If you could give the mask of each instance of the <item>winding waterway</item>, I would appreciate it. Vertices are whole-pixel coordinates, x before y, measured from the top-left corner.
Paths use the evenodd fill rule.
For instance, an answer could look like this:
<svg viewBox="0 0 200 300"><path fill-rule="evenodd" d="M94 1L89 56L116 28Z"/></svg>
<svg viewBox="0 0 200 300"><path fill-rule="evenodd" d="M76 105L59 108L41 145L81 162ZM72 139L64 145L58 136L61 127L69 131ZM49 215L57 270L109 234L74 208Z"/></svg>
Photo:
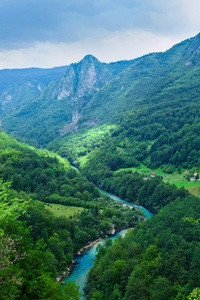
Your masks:
<svg viewBox="0 0 200 300"><path fill-rule="evenodd" d="M97 245L105 243L105 239L104 239L95 244L95 245L88 249L85 249L80 256L75 256L74 259L79 263L74 266L74 267L70 275L64 279L64 282L73 281L76 285L80 286L80 292L83 293L83 289L85 285L86 281L86 277L88 273L92 266L95 259ZM116 201L117 201L133 206L135 206L142 210L147 218L150 218L154 215L151 212L143 207L136 204L131 203L121 199L120 198L109 193L101 189L100 188L101 193L111 198ZM124 236L128 230L129 229L124 229L126 230L122 230L111 237L107 237L110 239L115 239L118 235ZM84 299L84 296L81 296L80 299Z"/></svg>
<svg viewBox="0 0 200 300"><path fill-rule="evenodd" d="M101 193L111 198L116 201L118 201L122 203L124 203L128 205L137 207L143 211L146 217L147 218L151 218L154 214L147 209L142 206L126 201L120 198L105 191L101 189L99 189Z"/></svg>

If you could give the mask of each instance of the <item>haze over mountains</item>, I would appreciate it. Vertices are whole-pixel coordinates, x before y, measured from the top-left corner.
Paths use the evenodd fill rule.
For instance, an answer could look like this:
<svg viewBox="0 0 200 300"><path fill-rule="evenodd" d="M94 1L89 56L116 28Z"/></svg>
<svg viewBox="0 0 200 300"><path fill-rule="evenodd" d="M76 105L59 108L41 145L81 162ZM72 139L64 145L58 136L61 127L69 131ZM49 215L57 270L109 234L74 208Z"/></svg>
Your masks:
<svg viewBox="0 0 200 300"><path fill-rule="evenodd" d="M0 99L1 107L0 109L1 113L6 113L10 110L17 109L18 105L25 100L26 101L38 96L48 85L52 81L56 80L60 78L67 68L67 66L62 67L58 67L51 69L30 68L28 69L8 69L0 70Z"/></svg>

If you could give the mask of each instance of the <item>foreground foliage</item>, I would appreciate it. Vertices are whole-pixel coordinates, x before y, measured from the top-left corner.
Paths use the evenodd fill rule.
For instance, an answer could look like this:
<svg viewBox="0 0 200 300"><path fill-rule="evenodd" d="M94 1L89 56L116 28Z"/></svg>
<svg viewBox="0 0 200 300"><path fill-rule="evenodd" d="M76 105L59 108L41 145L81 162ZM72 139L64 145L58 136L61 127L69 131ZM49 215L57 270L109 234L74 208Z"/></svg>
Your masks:
<svg viewBox="0 0 200 300"><path fill-rule="evenodd" d="M28 204L26 198L9 189L8 185L0 182L0 246L0 256L1 260L0 267L0 286L1 292L0 299L28 299L32 298L37 299L65 299L62 290L53 278L50 268L53 258L51 253L46 250L46 246L42 240L38 240L36 244L33 244L31 236L31 228L26 226L26 222L20 221L20 216L26 213L26 209Z"/></svg>
<svg viewBox="0 0 200 300"><path fill-rule="evenodd" d="M79 294L75 286L71 296L66 286L65 294L55 280L56 276L72 264L73 255L85 245L98 238L110 234L112 224L116 230L133 226L144 219L144 214L134 208L125 207L103 196L96 187L78 172L71 168L68 161L46 151L35 149L22 144L2 133L0 133L0 157L1 165L0 169L2 178L0 185L0 282L2 289L0 299L70 299L77 298ZM74 205L81 208L80 212L69 217L57 216L50 212L48 208L49 203L59 203L60 207L64 205ZM10 183L2 182L11 179Z"/></svg>

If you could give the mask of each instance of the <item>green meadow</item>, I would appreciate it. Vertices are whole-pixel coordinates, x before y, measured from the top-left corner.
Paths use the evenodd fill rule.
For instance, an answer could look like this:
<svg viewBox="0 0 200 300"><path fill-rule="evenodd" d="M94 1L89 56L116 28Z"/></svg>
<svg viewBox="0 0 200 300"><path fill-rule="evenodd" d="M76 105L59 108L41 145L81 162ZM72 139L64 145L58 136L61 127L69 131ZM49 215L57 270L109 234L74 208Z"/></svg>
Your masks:
<svg viewBox="0 0 200 300"><path fill-rule="evenodd" d="M84 209L85 208L72 206L67 206L59 204L46 204L45 207L46 208L52 212L56 217L64 216L68 218L70 217L74 217L76 215L81 213Z"/></svg>
<svg viewBox="0 0 200 300"><path fill-rule="evenodd" d="M152 170L146 166L142 164L141 163L139 167L127 168L123 168L115 172L120 172L130 170L133 172L137 172L145 177L150 176L152 172L159 176L163 176L163 181L167 183L176 185L179 188L183 187L187 189L193 194L200 197L200 181L189 181L184 178L184 174L185 176L186 172L179 174L177 172L171 173L173 174L164 173L161 168L156 169Z"/></svg>

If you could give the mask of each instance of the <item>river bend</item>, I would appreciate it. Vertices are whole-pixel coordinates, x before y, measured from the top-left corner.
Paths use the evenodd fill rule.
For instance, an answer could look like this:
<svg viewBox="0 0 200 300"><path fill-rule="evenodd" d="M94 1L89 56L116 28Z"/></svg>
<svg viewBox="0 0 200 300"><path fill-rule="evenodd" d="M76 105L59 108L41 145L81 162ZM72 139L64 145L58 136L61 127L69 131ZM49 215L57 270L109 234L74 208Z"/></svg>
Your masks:
<svg viewBox="0 0 200 300"><path fill-rule="evenodd" d="M73 258L79 263L75 265L70 275L64 279L64 282L73 281L74 281L76 285L80 286L80 291L83 295L83 289L85 285L86 281L86 277L89 271L93 265L95 258L97 245L105 243L106 238L96 243L95 245L88 249L85 249L82 253L82 255L76 256ZM133 206L135 206L142 210L147 218L150 218L154 215L150 211L143 207L136 204L131 203L109 193L101 189L100 188L100 192L116 201L117 201ZM107 238L114 239L119 236L119 235L124 236L128 230L129 229L124 229L112 236ZM84 296L81 296L80 300L84 299Z"/></svg>

